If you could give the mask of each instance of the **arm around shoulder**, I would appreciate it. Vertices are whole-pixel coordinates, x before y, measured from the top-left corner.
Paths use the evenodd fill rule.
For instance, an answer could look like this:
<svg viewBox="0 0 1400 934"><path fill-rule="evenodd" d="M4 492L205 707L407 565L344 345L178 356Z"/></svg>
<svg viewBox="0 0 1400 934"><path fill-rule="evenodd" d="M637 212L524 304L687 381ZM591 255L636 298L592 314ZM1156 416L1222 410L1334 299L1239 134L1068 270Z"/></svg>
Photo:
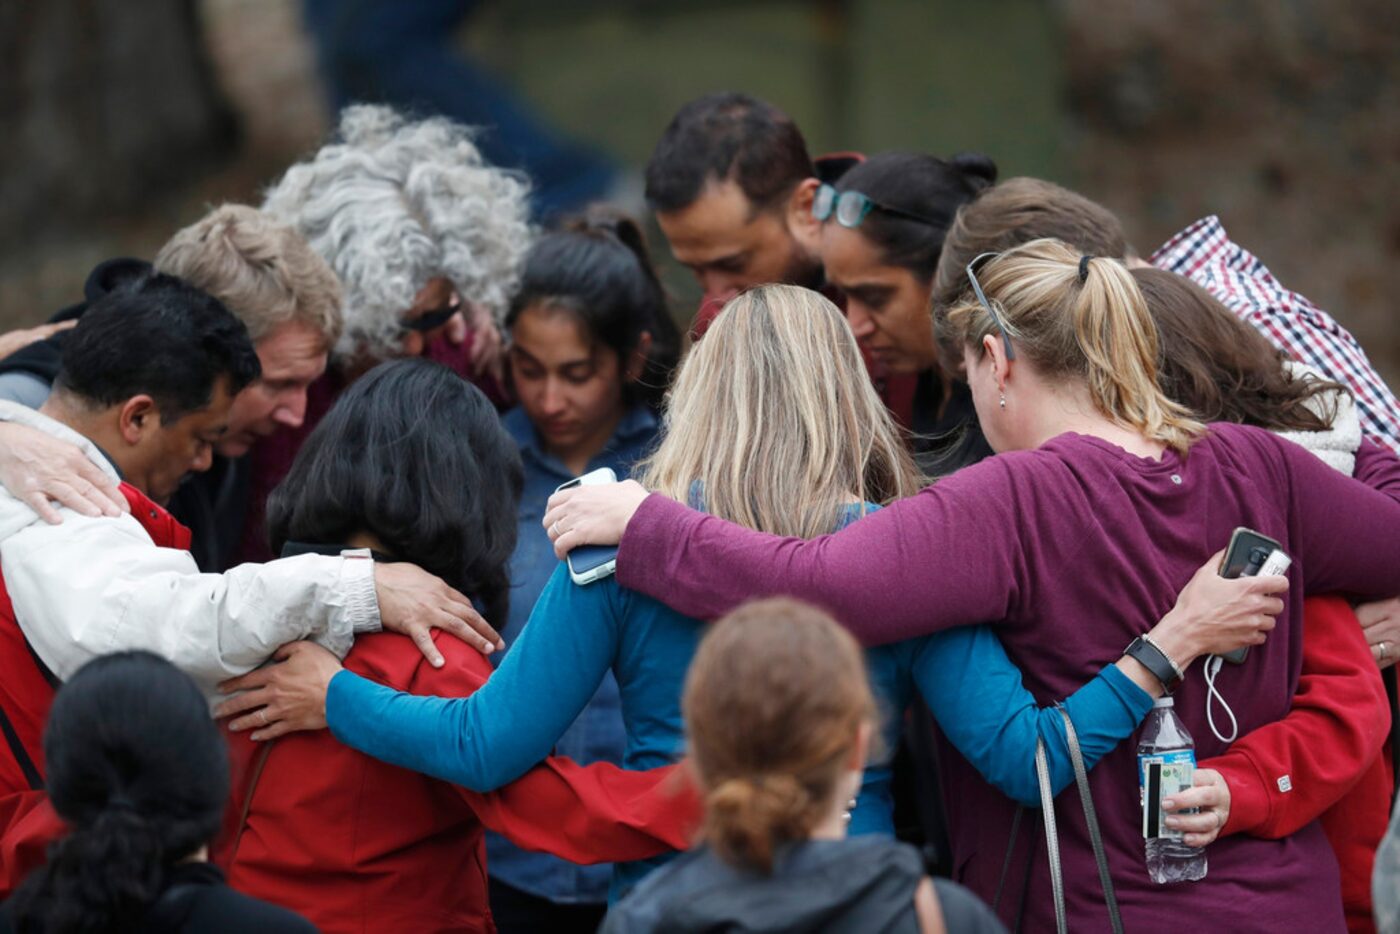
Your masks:
<svg viewBox="0 0 1400 934"><path fill-rule="evenodd" d="M157 547L133 519L72 516L60 526L32 525L0 544L8 589L26 637L57 676L65 680L90 658L122 649L144 649L160 654L194 677L211 698L219 681L244 673L264 661L283 643L312 636L344 656L356 632L377 628L379 619L370 561L309 555L260 565L243 565L224 574L201 574L188 552Z"/></svg>

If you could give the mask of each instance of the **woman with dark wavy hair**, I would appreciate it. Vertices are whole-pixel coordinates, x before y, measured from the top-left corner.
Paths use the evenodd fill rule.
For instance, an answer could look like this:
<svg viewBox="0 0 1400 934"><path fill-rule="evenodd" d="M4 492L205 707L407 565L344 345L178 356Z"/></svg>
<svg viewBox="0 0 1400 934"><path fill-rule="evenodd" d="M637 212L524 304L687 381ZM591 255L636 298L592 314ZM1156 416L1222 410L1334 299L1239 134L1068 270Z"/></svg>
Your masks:
<svg viewBox="0 0 1400 934"><path fill-rule="evenodd" d="M31 874L0 912L0 931L33 934L110 931L209 932L257 930L265 934L313 931L312 926L292 913L239 894L224 884L222 873L208 862L208 844L219 830L229 788L228 758L224 743L195 682L166 661L147 652L125 652L101 657L84 666L55 696L44 740L50 802L72 830L51 848L48 863Z"/></svg>
<svg viewBox="0 0 1400 934"><path fill-rule="evenodd" d="M246 760L232 803L239 820L227 853L232 884L299 910L325 931L494 931L487 896L483 832L487 826L519 845L583 863L633 859L687 844L688 812L664 794L652 794L665 774L626 772L606 763L583 768L567 759L549 759L493 794L476 794L421 774L385 765L342 745L328 732L318 730L259 745L236 739L235 748ZM309 437L287 478L268 500L273 549L284 555L357 551L368 560L407 560L432 571L482 604L487 618L502 624L508 609L507 564L515 543L521 466L514 444L483 393L443 366L417 358L380 365L354 384ZM371 633L358 638L346 666L379 683L417 694L462 698L481 687L493 670L485 658L455 638L436 641L447 664L433 669L408 641ZM250 710L263 703L265 669L230 684L230 688L254 688L223 712ZM277 654L285 659L308 647L295 643Z"/></svg>

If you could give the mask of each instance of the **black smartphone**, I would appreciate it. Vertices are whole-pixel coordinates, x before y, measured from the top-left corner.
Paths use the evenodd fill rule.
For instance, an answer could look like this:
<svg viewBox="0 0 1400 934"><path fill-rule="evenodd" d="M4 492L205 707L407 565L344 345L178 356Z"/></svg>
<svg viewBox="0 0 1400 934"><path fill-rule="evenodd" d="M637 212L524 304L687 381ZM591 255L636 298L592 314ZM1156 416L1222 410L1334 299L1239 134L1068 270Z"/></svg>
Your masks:
<svg viewBox="0 0 1400 934"><path fill-rule="evenodd" d="M1282 558L1284 571L1288 565L1280 544L1271 538L1250 529L1239 527L1234 530L1219 572L1221 576L1230 579L1258 575L1270 562L1270 558L1277 554ZM1246 659L1249 646L1243 646L1221 656L1226 660L1241 665ZM1278 559L1273 563L1277 565Z"/></svg>

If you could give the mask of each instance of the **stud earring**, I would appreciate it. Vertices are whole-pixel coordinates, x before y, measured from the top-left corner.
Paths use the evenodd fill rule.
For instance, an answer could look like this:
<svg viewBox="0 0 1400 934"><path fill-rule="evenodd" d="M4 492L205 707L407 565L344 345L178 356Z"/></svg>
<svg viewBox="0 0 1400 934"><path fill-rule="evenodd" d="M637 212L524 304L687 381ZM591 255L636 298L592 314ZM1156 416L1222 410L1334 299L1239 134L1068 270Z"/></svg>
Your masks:
<svg viewBox="0 0 1400 934"><path fill-rule="evenodd" d="M1003 391L1000 395L999 405L1003 411L1006 407L1006 397Z"/></svg>

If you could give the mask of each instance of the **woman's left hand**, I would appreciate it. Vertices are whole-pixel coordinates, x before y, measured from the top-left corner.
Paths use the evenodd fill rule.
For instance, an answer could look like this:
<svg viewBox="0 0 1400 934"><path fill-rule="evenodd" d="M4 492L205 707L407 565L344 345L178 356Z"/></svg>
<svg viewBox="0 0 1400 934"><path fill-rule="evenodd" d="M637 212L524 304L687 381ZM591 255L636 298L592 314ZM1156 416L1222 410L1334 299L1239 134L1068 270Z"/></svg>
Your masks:
<svg viewBox="0 0 1400 934"><path fill-rule="evenodd" d="M270 740L292 732L327 728L326 699L330 681L342 668L340 661L329 650L310 642L293 642L281 647L273 656L274 663L222 683L218 686L222 693L244 692L221 703L215 710L215 718L236 717L228 726L234 732L253 730L251 738L256 741Z"/></svg>
<svg viewBox="0 0 1400 934"><path fill-rule="evenodd" d="M1230 790L1223 776L1217 770L1201 768L1194 771L1194 787L1171 795L1163 800L1163 809L1168 813L1166 824L1168 828L1186 831L1183 842L1188 846L1200 848L1213 842L1227 823L1230 811ZM1198 807L1200 812L1193 814L1173 813Z"/></svg>
<svg viewBox="0 0 1400 934"><path fill-rule="evenodd" d="M1400 661L1400 597L1358 605L1355 611L1368 643L1379 667L1384 670Z"/></svg>
<svg viewBox="0 0 1400 934"><path fill-rule="evenodd" d="M573 487L550 496L542 522L553 544L556 555L562 560L574 548L581 545L615 545L619 543L631 518L649 494L637 481L629 480L620 483Z"/></svg>

